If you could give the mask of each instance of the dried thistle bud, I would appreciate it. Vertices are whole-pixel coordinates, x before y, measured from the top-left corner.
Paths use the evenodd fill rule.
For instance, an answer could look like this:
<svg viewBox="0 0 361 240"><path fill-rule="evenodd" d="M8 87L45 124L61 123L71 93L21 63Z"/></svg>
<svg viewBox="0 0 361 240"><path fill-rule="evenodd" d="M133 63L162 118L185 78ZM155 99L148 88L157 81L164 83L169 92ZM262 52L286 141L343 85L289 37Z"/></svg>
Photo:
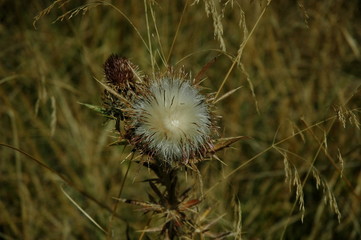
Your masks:
<svg viewBox="0 0 361 240"><path fill-rule="evenodd" d="M150 85L148 90L134 102L132 109L131 128L133 129L131 135L131 141L139 150L160 160L166 161L171 163L176 162L186 163L191 159L204 157L204 156L212 146L210 139L212 124L210 109L205 96L201 95L197 88L191 84L191 81L178 77L167 76L153 81Z"/></svg>
<svg viewBox="0 0 361 240"><path fill-rule="evenodd" d="M127 87L133 80L134 76L133 69L135 69L135 66L126 58L113 54L106 61L104 65L104 71L107 82L107 83L118 86L118 87L123 88Z"/></svg>
<svg viewBox="0 0 361 240"><path fill-rule="evenodd" d="M105 109L105 114L113 118L120 119L124 119L123 111L133 100L136 95L142 90L143 83L138 80L144 77L138 72L138 67L128 60L127 58L112 54L106 61L104 64L104 71L106 80L105 82L109 89L105 89L102 97L103 105Z"/></svg>

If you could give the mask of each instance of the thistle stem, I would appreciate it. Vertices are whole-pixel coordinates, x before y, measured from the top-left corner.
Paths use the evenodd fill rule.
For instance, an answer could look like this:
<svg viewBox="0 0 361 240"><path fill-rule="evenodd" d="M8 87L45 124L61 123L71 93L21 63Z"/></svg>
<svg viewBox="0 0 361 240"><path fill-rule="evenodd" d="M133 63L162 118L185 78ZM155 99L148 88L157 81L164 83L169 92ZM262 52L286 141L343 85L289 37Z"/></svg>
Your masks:
<svg viewBox="0 0 361 240"><path fill-rule="evenodd" d="M159 183L165 187L164 198L164 206L170 211L174 212L178 212L178 207L180 203L178 193L178 185L177 168L172 167L170 164L164 162L161 164L157 164L153 165L151 169L152 169L157 176ZM173 239L181 233L180 228L180 222L182 222L182 219L177 219L179 215L181 217L185 215L181 214L177 214L177 218L173 218L164 225L162 232L168 235L168 239Z"/></svg>

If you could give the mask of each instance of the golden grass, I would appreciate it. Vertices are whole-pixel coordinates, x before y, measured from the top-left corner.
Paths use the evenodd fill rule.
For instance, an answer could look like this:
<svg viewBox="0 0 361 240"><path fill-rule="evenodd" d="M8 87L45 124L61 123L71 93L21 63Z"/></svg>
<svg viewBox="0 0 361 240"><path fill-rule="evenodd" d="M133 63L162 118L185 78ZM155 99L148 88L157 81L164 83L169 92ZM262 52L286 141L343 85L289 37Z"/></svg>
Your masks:
<svg viewBox="0 0 361 240"><path fill-rule="evenodd" d="M217 103L217 111L222 116L220 133L222 137L243 135L249 137L218 155L222 162L215 160L202 163L199 167L205 199L200 205L199 222L210 227L215 232L232 232L232 239L361 239L361 157L360 112L360 78L361 10L357 1L317 1L310 3L302 1L222 1L137 1L131 4L107 1L87 1L83 7L76 1L56 1L52 8L43 12L53 1L31 1L25 5L19 1L6 0L0 3L2 8L0 28L2 32L0 62L0 239L144 239L157 239L157 233L142 233L138 230L156 226L157 220L115 200L123 183L122 198L145 200L150 189L142 181L152 174L136 164L128 164L129 149L108 145L116 140L112 123L105 123L103 118L77 102L100 105L101 85L95 80L103 77L102 64L110 54L117 53L129 58L149 75L165 70L168 66L183 67L194 76L209 62L218 56L214 63L208 67L203 85L219 97L237 88L242 88ZM185 188L195 183L199 188L196 174L181 175ZM12 148L20 149L48 167L44 167L30 157ZM104 234L92 221L109 233Z"/></svg>

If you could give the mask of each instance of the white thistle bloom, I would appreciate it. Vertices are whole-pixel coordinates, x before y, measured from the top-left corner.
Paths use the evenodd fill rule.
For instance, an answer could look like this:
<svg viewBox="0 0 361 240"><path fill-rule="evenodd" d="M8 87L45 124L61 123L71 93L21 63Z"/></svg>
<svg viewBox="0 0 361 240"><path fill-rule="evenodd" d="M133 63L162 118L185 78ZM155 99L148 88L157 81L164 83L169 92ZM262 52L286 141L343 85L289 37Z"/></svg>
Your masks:
<svg viewBox="0 0 361 240"><path fill-rule="evenodd" d="M149 86L149 91L138 99L133 106L133 114L132 125L134 129L133 138L142 149L159 159L170 162L179 161L187 162L191 158L203 156L209 147L210 143L211 122L210 111L204 96L200 94L198 90L187 81L179 78L165 77L155 81Z"/></svg>

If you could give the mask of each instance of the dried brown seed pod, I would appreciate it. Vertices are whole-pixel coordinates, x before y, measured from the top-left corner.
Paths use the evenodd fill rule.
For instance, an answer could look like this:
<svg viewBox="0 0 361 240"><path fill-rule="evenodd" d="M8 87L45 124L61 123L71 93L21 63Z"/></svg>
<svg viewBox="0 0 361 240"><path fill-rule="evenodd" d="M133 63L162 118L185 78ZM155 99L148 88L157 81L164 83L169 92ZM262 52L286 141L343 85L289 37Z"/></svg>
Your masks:
<svg viewBox="0 0 361 240"><path fill-rule="evenodd" d="M111 84L117 86L122 89L129 86L129 83L132 83L134 78L134 72L133 72L136 68L127 58L118 56L119 55L112 54L106 61L104 65L104 71L106 79L108 84Z"/></svg>

